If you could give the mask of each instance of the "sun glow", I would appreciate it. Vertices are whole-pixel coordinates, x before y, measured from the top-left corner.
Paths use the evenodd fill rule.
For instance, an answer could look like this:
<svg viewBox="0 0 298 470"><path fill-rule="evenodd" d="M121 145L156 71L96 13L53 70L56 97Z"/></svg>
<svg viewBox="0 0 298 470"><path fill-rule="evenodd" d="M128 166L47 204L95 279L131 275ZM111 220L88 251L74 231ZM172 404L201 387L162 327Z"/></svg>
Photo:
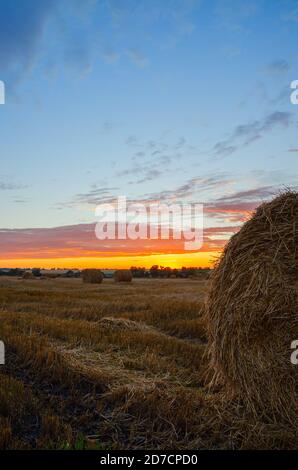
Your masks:
<svg viewBox="0 0 298 470"><path fill-rule="evenodd" d="M106 268L114 269L121 268L128 268L132 266L141 266L149 269L152 265L167 266L173 268L181 268L182 266L195 267L211 267L215 260L220 254L220 252L210 252L206 252L175 254L158 254L134 256L96 257L82 257L60 258L41 258L5 259L0 259L0 267L14 268L18 267L23 268L41 267L42 268L64 268L68 269L99 268L103 269Z"/></svg>

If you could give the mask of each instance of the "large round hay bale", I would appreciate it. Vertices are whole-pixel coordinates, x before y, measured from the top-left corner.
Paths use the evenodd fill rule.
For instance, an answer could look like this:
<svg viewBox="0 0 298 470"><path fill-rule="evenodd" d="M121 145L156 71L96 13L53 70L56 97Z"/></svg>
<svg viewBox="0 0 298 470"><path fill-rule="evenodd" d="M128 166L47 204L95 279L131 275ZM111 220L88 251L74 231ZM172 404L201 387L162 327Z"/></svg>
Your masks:
<svg viewBox="0 0 298 470"><path fill-rule="evenodd" d="M240 230L229 241L211 276L210 288L206 308L206 322L209 340L209 345L211 384L223 384L226 391L238 396L251 410L264 411L268 413L298 418L298 366L291 363L291 343L298 338L298 298L297 291L298 269L298 193L288 191L275 198L271 202L262 204Z"/></svg>
<svg viewBox="0 0 298 470"><path fill-rule="evenodd" d="M116 270L114 274L114 281L117 282L131 282L132 280L132 274L130 270Z"/></svg>
<svg viewBox="0 0 298 470"><path fill-rule="evenodd" d="M84 283L98 284L102 282L104 277L103 273L98 269L86 269L82 271L82 278Z"/></svg>

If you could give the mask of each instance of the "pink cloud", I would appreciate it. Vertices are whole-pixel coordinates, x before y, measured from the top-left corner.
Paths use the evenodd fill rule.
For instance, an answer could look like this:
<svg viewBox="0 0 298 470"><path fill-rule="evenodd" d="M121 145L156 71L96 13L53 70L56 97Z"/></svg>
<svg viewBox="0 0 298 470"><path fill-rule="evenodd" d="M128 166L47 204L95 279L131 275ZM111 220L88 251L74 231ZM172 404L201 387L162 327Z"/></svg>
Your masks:
<svg viewBox="0 0 298 470"><path fill-rule="evenodd" d="M184 240L163 240L159 239L137 240L98 240L95 235L95 224L81 224L77 225L50 228L16 229L0 229L0 258L4 259L41 258L102 257L158 254L185 253ZM230 226L226 227L213 227L204 229L204 244L200 251L215 251L222 248L231 234L238 230L237 226Z"/></svg>

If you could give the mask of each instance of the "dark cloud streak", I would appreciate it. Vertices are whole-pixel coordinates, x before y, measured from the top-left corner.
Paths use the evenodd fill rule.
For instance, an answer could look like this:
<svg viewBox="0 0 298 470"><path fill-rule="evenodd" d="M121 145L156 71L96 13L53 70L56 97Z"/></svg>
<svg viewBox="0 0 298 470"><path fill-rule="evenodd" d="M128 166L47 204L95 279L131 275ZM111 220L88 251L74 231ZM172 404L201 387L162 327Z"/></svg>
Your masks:
<svg viewBox="0 0 298 470"><path fill-rule="evenodd" d="M257 140L261 139L275 128L286 128L290 126L292 114L288 112L276 111L259 120L256 120L252 122L236 126L231 135L226 140L218 141L213 148L213 156L218 157L226 157L236 152L239 148L248 146Z"/></svg>

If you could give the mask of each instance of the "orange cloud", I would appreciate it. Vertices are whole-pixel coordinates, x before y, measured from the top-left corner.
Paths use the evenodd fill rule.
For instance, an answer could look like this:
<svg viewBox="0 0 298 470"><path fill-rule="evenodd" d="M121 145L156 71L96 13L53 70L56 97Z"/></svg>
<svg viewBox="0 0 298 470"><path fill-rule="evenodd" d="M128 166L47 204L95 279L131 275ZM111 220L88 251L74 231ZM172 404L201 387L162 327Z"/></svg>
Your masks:
<svg viewBox="0 0 298 470"><path fill-rule="evenodd" d="M50 259L98 258L105 259L128 257L161 256L182 254L186 256L190 253L184 249L184 239L178 240L171 238L167 240L160 239L118 240L98 240L95 235L95 224L80 224L78 225L49 228L19 229L10 229L0 230L0 259L5 260L37 259L35 260ZM204 229L204 243L199 253L220 251L228 239L238 228L233 225L228 227L213 227Z"/></svg>

